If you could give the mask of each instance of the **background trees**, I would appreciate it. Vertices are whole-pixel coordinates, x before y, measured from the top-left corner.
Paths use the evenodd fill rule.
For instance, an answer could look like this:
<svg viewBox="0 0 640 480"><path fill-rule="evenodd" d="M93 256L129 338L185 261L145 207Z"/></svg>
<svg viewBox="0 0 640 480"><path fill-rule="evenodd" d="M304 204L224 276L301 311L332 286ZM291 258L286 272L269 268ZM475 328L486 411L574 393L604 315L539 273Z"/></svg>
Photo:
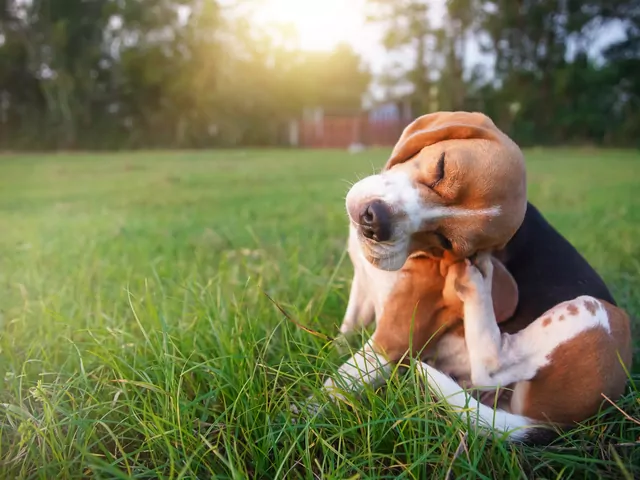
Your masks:
<svg viewBox="0 0 640 480"><path fill-rule="evenodd" d="M402 41L433 38L432 42L420 42L418 49L429 43L431 49L417 56L423 60L406 76L413 84L413 95L423 99L436 97L438 109L479 109L489 114L506 130L524 144L580 143L638 145L638 107L640 99L640 2L632 0L515 0L448 0L441 25L431 26L422 21L416 30L398 29L410 12L428 8L426 0L369 0L370 5L386 7L388 32L386 45L391 50ZM469 65L468 51L464 46L470 39L475 41L490 61ZM594 48L595 41L612 32L621 33L625 38L616 40L601 52ZM410 38L396 36L398 31L408 32ZM419 81L411 79L417 74Z"/></svg>
<svg viewBox="0 0 640 480"><path fill-rule="evenodd" d="M285 139L284 128L289 120L300 115L305 105L357 109L372 77L360 57L346 44L330 52L305 52L290 47L285 30L276 35L252 25L242 13L243 2L204 0L0 0L0 148L85 148L198 147L277 144ZM637 145L640 138L640 1L628 0L448 0L443 15L434 22L427 0L367 0L370 20L384 29L383 45L390 52L404 51L409 59L402 67L389 68L379 81L389 87L402 86L409 93L416 115L437 109L469 109L485 111L522 144L585 143L611 145ZM614 24L621 36L600 53L592 45ZM486 61L473 63L469 42L479 46Z"/></svg>

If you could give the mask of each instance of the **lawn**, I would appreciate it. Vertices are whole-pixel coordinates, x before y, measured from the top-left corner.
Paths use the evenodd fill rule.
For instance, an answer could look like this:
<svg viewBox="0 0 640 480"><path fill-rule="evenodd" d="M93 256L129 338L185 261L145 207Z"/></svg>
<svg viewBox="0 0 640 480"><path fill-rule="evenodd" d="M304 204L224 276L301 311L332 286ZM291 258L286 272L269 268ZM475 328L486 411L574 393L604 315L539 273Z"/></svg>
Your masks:
<svg viewBox="0 0 640 480"><path fill-rule="evenodd" d="M640 477L640 446L628 445L640 439L640 426L611 406L549 449L514 447L470 435L456 455L465 426L423 391L413 375L392 379L388 388L365 392L362 404L330 407L325 416L293 424L287 407L315 390L346 356L321 337L299 328L274 307L265 292L295 318L317 332L335 336L347 301L351 269L344 251L347 235L344 199L349 183L381 167L388 152L382 149L352 155L343 152L268 150L0 156L0 472L4 478L383 478L444 478L450 468L452 478L634 478ZM621 305L640 318L640 152L542 149L526 151L531 200L601 273ZM640 420L640 349L635 348L634 385L618 405L629 416Z"/></svg>

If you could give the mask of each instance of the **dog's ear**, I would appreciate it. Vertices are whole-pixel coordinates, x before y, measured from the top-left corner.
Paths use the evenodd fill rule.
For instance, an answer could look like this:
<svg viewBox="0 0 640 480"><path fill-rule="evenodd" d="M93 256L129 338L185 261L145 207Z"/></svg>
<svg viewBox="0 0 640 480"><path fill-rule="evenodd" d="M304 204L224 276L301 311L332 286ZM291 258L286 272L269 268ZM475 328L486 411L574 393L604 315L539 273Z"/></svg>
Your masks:
<svg viewBox="0 0 640 480"><path fill-rule="evenodd" d="M480 113L472 112L436 112L419 117L405 128L394 148L383 170L387 170L397 164L402 163L410 159L426 147L446 140L473 139L499 140L500 132L490 118Z"/></svg>
<svg viewBox="0 0 640 480"><path fill-rule="evenodd" d="M498 323L508 320L514 314L517 307L519 291L514 278L508 271L502 262L492 257L493 270L492 289L492 297L495 315Z"/></svg>

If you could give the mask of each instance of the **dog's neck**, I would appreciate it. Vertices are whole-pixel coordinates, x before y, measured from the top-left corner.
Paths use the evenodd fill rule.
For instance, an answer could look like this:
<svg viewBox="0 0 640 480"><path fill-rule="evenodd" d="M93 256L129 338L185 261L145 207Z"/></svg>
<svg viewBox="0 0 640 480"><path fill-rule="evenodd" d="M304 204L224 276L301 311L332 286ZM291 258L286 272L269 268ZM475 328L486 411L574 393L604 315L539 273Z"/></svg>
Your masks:
<svg viewBox="0 0 640 480"><path fill-rule="evenodd" d="M494 257L506 265L509 261L518 256L529 246L532 237L531 230L531 225L534 221L534 216L539 215L539 213L532 204L527 203L527 209L522 223L516 232L506 245L501 249L493 252Z"/></svg>

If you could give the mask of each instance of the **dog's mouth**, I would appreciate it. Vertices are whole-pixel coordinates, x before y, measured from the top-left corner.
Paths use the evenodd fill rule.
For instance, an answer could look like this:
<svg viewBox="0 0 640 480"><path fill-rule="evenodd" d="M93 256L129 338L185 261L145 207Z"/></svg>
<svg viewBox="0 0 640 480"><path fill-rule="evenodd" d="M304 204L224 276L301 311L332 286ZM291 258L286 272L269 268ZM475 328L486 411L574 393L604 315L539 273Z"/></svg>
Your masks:
<svg viewBox="0 0 640 480"><path fill-rule="evenodd" d="M390 252L384 255L370 254L363 248L363 253L368 262L378 269L388 271L395 271L401 269L406 261L407 256L400 253Z"/></svg>
<svg viewBox="0 0 640 480"><path fill-rule="evenodd" d="M453 246L451 241L437 231L426 231L411 235L402 234L403 229L401 225L396 228L400 235L393 235L391 239L386 241L379 241L369 235L366 229L351 220L351 226L354 230L364 258L372 265L382 270L393 271L401 269L409 258L418 257L441 259L445 252L453 252Z"/></svg>
<svg viewBox="0 0 640 480"><path fill-rule="evenodd" d="M404 264L407 258L407 246L408 242L396 239L383 242L377 241L367 236L357 224L352 223L354 229L356 230L358 242L363 255L368 262L377 268L390 271L399 270Z"/></svg>

